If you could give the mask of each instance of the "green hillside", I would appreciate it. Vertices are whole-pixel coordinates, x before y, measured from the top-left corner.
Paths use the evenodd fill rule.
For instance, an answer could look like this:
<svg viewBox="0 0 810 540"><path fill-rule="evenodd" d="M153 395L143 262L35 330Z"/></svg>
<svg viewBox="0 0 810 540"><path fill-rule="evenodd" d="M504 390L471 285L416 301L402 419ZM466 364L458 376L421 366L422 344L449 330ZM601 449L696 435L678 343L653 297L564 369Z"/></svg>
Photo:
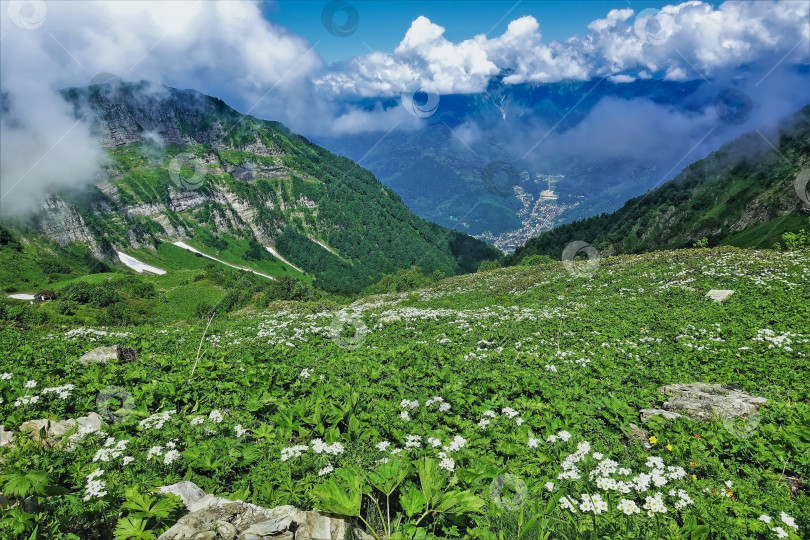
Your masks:
<svg viewBox="0 0 810 540"><path fill-rule="evenodd" d="M9 538L87 539L156 537L185 513L178 502L153 490L186 479L213 493L269 507L288 504L351 516L356 526L385 539L390 515L392 538L545 539L549 538L698 539L776 538L759 516L770 516L794 540L805 538L810 524L810 430L810 381L807 377L810 257L806 254L726 249L684 250L604 258L592 276L575 278L559 264L510 268L450 278L421 289L362 298L349 305L308 301L271 302L266 310L217 315L208 329L205 315L184 323L155 319L112 327L42 324L4 324L0 329L0 418L14 434L14 446L0 446L0 490L13 500L26 498L33 505L0 514L0 537ZM757 414L737 421L639 420L639 409L663 406L662 385L697 381L728 385L768 399ZM99 410L97 395L109 386L132 398L119 416L71 450L42 449L17 431L21 423L36 418L68 419ZM202 279L171 285L171 273L152 277L158 302L166 293L172 303L206 292L215 297L217 276L206 271ZM76 359L96 346L117 344L140 350L138 361L83 365ZM721 304L704 297L708 289L733 289L735 294ZM643 507L657 493L665 509L649 515ZM605 510L588 512L583 493L605 503ZM44 390L72 384L63 398ZM623 498L641 511L625 515ZM119 443L126 451L108 455ZM331 451L315 450L322 441Z"/></svg>
<svg viewBox="0 0 810 540"><path fill-rule="evenodd" d="M558 259L564 247L573 241L586 241L604 253L638 253L653 250L689 247L705 237L709 246L724 245L759 248L773 247L783 233L808 229L808 207L797 195L794 184L797 174L810 166L810 105L782 124L778 135L756 132L747 134L687 167L672 180L642 196L629 200L622 208L611 214L605 214L558 227L530 240L505 261L506 265L517 264L530 255L547 255ZM762 137L771 137L775 145L775 149Z"/></svg>
<svg viewBox="0 0 810 540"><path fill-rule="evenodd" d="M239 114L220 100L191 91L150 87L148 83L99 85L65 90L64 97L75 105L78 115L90 110L93 129L108 149L109 159L104 165L105 179L92 186L54 194L30 222L6 224L20 235L30 227L65 246L73 242L87 244L99 258L115 261L114 250L150 249L152 263L161 268L160 243L180 240L226 262L276 276L294 276L331 292L357 292L400 269L419 266L429 273L438 271L447 276L476 270L481 261L500 258L496 249L466 235L432 224L412 214L393 191L382 186L372 174L346 158L331 153L290 132L283 125ZM307 274L308 278L270 254L266 247L273 248Z"/></svg>

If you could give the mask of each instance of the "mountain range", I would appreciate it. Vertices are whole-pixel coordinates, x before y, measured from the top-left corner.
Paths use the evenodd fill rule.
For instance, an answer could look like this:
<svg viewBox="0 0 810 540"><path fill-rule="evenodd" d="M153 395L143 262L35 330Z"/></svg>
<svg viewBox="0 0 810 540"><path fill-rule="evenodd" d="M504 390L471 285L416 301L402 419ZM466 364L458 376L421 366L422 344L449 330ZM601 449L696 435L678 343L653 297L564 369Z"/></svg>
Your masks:
<svg viewBox="0 0 810 540"><path fill-rule="evenodd" d="M773 130L766 133L758 130L744 135L698 161L687 166L671 180L641 196L629 200L619 210L563 225L533 238L505 259L506 264L516 264L532 255L546 255L559 258L565 246L576 241L586 241L605 254L634 253L689 247L699 242L708 246L727 245L750 248L772 248L784 233L807 229L810 210L806 178L802 181L810 166L810 106L806 106L797 113L785 119Z"/></svg>
<svg viewBox="0 0 810 540"><path fill-rule="evenodd" d="M81 242L98 259L118 263L122 251L158 254L153 263L160 268L161 244L180 244L229 262L235 261L270 275L294 275L334 292L355 292L400 269L418 266L426 273L449 275L474 271L482 261L501 257L494 248L465 234L438 226L412 214L394 191L381 185L369 171L290 132L283 125L240 114L218 99L195 92L141 83L114 82L64 90L63 97L73 105L76 117L86 119L108 153L95 183L49 194L34 216L15 220L15 227L41 234L62 246Z"/></svg>
<svg viewBox="0 0 810 540"><path fill-rule="evenodd" d="M437 96L423 91L400 103L422 119L419 128L315 138L319 143L362 164L401 196L407 206L422 217L488 241L508 253L540 233L563 224L619 209L626 201L662 184L691 162L706 155L763 121L764 111L773 104L752 93L754 99L736 86L724 87L720 81L639 79L628 83L602 79L541 84L504 84L508 71L490 81L485 93ZM351 105L369 111L394 108L400 100L379 98L354 101ZM741 88L751 87L743 70L738 75ZM774 117L795 111L791 106Z"/></svg>

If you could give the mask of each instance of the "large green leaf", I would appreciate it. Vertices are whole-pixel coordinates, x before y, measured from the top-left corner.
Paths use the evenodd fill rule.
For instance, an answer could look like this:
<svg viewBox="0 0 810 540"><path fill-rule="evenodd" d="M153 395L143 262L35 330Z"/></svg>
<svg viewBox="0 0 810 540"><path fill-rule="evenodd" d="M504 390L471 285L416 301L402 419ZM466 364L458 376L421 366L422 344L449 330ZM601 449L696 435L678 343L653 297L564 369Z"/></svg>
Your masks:
<svg viewBox="0 0 810 540"><path fill-rule="evenodd" d="M367 478L370 484L388 497L406 477L408 473L407 467L398 460L391 459L376 470L368 473Z"/></svg>
<svg viewBox="0 0 810 540"><path fill-rule="evenodd" d="M0 481L3 485L3 491L8 495L18 498L24 498L29 495L34 494L39 495L44 494L49 482L49 476L47 472L34 470L25 472L18 471L0 476Z"/></svg>
<svg viewBox="0 0 810 540"><path fill-rule="evenodd" d="M485 501L468 490L466 491L455 491L444 494L436 508L437 512L458 514L468 512L477 512L485 503Z"/></svg>
<svg viewBox="0 0 810 540"><path fill-rule="evenodd" d="M142 540L155 540L158 536L153 532L148 529L148 522L143 519L131 516L127 516L119 520L116 526L114 533L115 540L129 540L133 539Z"/></svg>
<svg viewBox="0 0 810 540"><path fill-rule="evenodd" d="M359 516L362 496L360 474L353 470L341 468L336 470L331 478L326 482L313 488L313 494L320 502L321 509L327 512L347 516Z"/></svg>
<svg viewBox="0 0 810 540"><path fill-rule="evenodd" d="M424 458L416 461L416 467L419 475L422 492L431 507L435 507L441 495L441 489L445 482L444 476L440 471L438 461L430 458Z"/></svg>
<svg viewBox="0 0 810 540"><path fill-rule="evenodd" d="M400 497L400 503L406 513L411 517L423 512L425 508L426 499L422 493L412 485L408 491Z"/></svg>

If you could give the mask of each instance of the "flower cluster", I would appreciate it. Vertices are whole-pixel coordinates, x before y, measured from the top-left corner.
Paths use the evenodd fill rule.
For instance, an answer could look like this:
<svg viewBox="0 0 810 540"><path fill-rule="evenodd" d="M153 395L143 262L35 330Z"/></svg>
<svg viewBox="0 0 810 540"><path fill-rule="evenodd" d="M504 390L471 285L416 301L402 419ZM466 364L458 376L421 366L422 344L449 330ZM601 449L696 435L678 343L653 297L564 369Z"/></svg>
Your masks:
<svg viewBox="0 0 810 540"><path fill-rule="evenodd" d="M625 499L621 499L620 505L617 505L617 509L622 512L626 515L630 515L640 513L640 510L635 502L631 500Z"/></svg>
<svg viewBox="0 0 810 540"><path fill-rule="evenodd" d="M311 448L316 454L339 455L343 453L345 449L341 443L337 442L330 444L326 444L322 439L318 438L311 441ZM310 446L306 445L298 445L290 447L284 448L281 451L281 461L287 461L290 459L299 457L310 449Z"/></svg>
<svg viewBox="0 0 810 540"><path fill-rule="evenodd" d="M93 497L99 498L104 496L107 494L106 489L106 484L103 480L97 479L105 472L101 469L97 469L88 475L85 490L85 495L83 499L84 501L88 501Z"/></svg>
<svg viewBox="0 0 810 540"><path fill-rule="evenodd" d="M34 395L30 396L26 395L15 399L14 404L15 407L18 407L37 403L39 400L39 396Z"/></svg>
<svg viewBox="0 0 810 540"><path fill-rule="evenodd" d="M767 515L761 515L759 519L768 525L771 531L775 533L778 538L787 538L789 535L782 526L771 526L772 518ZM799 529L798 526L795 522L795 519L782 511L780 514L781 521L788 527L792 528L797 533Z"/></svg>
<svg viewBox="0 0 810 540"><path fill-rule="evenodd" d="M62 386L45 388L42 390L41 395L44 395L52 393L56 393L60 399L67 399L75 388L73 384L68 384Z"/></svg>
<svg viewBox="0 0 810 540"><path fill-rule="evenodd" d="M176 440L171 440L166 443L165 449L161 446L154 446L149 449L147 456L147 461L155 457L159 459L162 457L164 465L169 465L178 459L180 455L179 451L176 448Z"/></svg>
<svg viewBox="0 0 810 540"><path fill-rule="evenodd" d="M652 496L645 497L645 502L643 508L647 510L648 516L652 516L657 513L667 513L667 508L665 507L661 493L656 493Z"/></svg>
<svg viewBox="0 0 810 540"><path fill-rule="evenodd" d="M158 430L162 429L165 423L169 420L171 416L175 414L175 411L170 410L154 414L140 421L139 425L145 429L149 430L153 429Z"/></svg>
<svg viewBox="0 0 810 540"><path fill-rule="evenodd" d="M101 461L105 462L109 462L122 456L127 446L130 441L127 439L122 439L116 443L115 439L112 437L108 437L103 447L99 449L93 458L93 462Z"/></svg>
<svg viewBox="0 0 810 540"><path fill-rule="evenodd" d="M421 441L422 437L418 435L408 435L406 439L405 447L408 449L415 448L420 448L423 446Z"/></svg>
<svg viewBox="0 0 810 540"><path fill-rule="evenodd" d="M311 444L313 451L317 454L325 453L329 455L339 455L344 452L344 448L341 443L337 442L327 445L323 440L318 438L313 440Z"/></svg>
<svg viewBox="0 0 810 540"><path fill-rule="evenodd" d="M607 511L608 507L607 503L603 500L599 494L590 495L588 494L581 494L582 501L579 505L580 509L583 513L592 512L595 514L600 514Z"/></svg>

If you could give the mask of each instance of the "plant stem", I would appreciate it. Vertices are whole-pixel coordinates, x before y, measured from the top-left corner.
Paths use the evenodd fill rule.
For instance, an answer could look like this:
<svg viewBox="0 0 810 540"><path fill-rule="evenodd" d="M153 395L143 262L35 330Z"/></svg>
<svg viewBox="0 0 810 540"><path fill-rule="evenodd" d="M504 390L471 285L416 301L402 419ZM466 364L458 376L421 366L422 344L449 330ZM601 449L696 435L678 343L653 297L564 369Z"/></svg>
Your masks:
<svg viewBox="0 0 810 540"><path fill-rule="evenodd" d="M370 495L368 495L370 499L371 498L375 505L378 511L382 524L385 534L386 532L386 537L390 537L390 525L388 530L385 529L386 523L385 517L383 515L381 511L381 508L378 502L375 498Z"/></svg>
<svg viewBox="0 0 810 540"><path fill-rule="evenodd" d="M377 540L382 540L376 532L370 525L363 517L358 515L357 517L361 520L366 527L371 533L375 538Z"/></svg>
<svg viewBox="0 0 810 540"><path fill-rule="evenodd" d="M416 527L431 511L431 510L427 509L425 512L414 525Z"/></svg>
<svg viewBox="0 0 810 540"><path fill-rule="evenodd" d="M201 348L203 344L205 336L210 325L216 313L214 312L211 316L207 324L198 347L198 351L197 352L194 366L188 380L190 380L194 373L198 364L200 357Z"/></svg>

